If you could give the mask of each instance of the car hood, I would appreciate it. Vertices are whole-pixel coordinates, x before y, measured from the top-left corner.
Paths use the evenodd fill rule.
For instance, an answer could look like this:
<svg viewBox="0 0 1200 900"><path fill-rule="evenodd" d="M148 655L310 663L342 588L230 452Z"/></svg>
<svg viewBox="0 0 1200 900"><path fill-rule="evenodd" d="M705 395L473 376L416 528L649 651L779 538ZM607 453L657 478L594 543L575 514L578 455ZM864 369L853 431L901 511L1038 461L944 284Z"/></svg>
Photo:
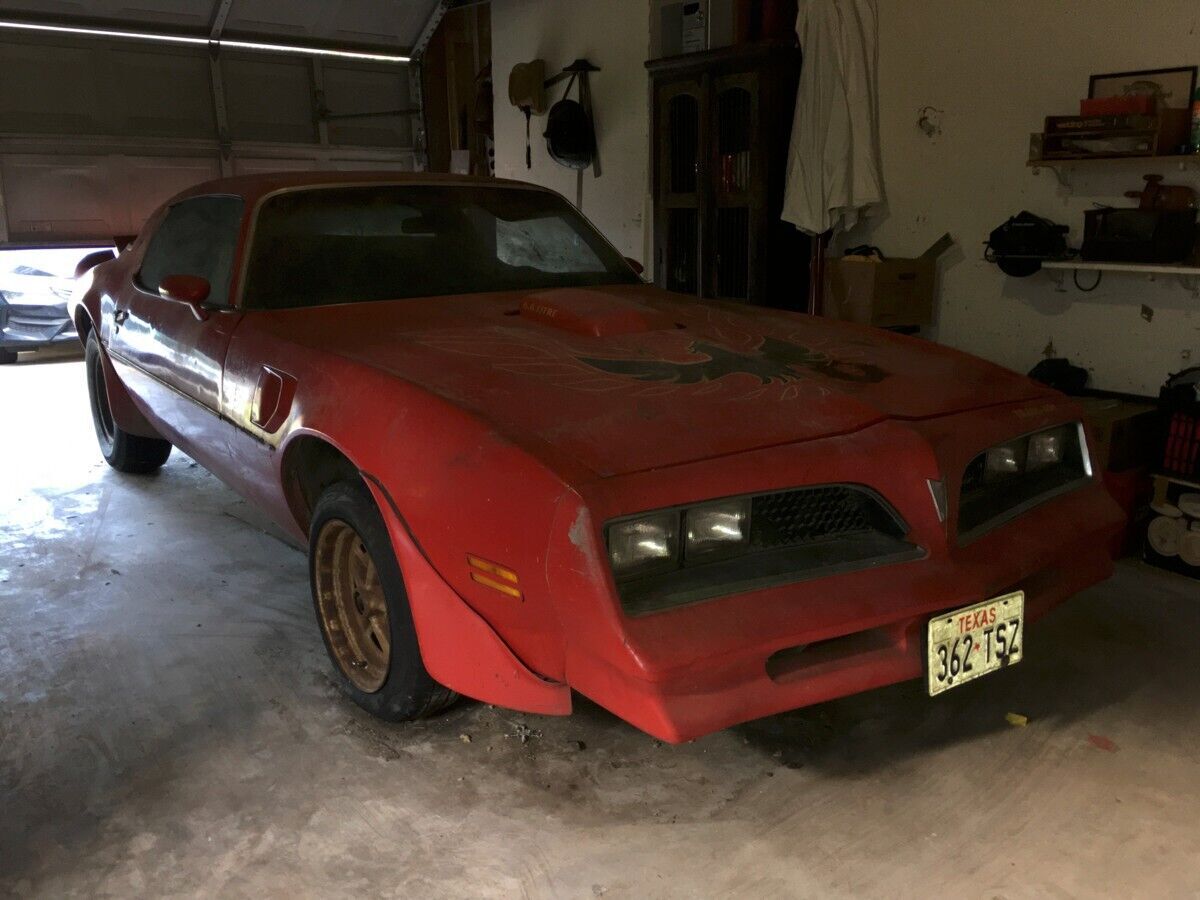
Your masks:
<svg viewBox="0 0 1200 900"><path fill-rule="evenodd" d="M639 284L596 288L452 296L343 305L263 313L278 319L273 329L294 340L394 374L468 410L520 443L548 443L602 476L649 470L764 447L847 433L886 418L921 419L1047 395L1047 389L1015 373L945 347L879 330L811 316L728 303L700 302Z"/></svg>

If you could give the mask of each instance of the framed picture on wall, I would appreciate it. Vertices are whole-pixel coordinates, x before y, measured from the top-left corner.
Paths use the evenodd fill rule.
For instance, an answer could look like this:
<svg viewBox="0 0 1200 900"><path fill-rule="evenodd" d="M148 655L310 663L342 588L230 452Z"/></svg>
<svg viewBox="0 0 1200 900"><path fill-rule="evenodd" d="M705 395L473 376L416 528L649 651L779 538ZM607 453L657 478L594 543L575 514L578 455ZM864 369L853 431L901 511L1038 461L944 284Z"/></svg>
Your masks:
<svg viewBox="0 0 1200 900"><path fill-rule="evenodd" d="M1158 109L1190 109L1197 79L1197 66L1091 75L1089 87L1089 99L1136 95L1144 95L1156 97Z"/></svg>

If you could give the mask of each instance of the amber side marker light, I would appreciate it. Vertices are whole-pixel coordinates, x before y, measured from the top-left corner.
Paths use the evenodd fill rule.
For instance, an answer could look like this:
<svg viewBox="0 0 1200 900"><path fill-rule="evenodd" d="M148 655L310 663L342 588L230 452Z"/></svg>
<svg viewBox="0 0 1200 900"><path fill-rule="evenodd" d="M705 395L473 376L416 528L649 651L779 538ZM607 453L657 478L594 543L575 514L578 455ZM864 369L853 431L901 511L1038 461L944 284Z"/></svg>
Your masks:
<svg viewBox="0 0 1200 900"><path fill-rule="evenodd" d="M467 559L468 563L471 568L470 577L475 582L512 597L523 600L522 592L518 589L519 579L515 572L496 563L468 554Z"/></svg>

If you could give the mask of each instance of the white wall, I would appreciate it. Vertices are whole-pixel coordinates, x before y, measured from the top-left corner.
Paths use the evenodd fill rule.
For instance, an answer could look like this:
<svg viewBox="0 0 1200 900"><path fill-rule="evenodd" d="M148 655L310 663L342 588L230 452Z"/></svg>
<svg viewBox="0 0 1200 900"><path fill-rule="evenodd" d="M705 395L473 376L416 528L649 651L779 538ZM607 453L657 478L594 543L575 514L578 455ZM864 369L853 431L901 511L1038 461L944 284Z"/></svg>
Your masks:
<svg viewBox="0 0 1200 900"><path fill-rule="evenodd" d="M523 114L508 103L508 74L516 63L541 58L546 61L548 77L581 56L603 69L590 77L602 173L597 180L590 169L583 174L582 211L625 255L648 262L647 240L649 157L648 77L643 64L649 55L648 0L492 0L492 51L495 92L496 175L547 185L574 202L576 195L576 172L556 164L546 153L544 140L545 116L532 118L532 169L525 168L525 120ZM551 102L561 97L564 84L551 90Z"/></svg>
<svg viewBox="0 0 1200 900"><path fill-rule="evenodd" d="M1192 0L1050 2L1038 0L879 0L881 139L888 208L881 221L850 233L852 243L871 242L893 256L916 254L947 230L960 244L944 261L938 339L1024 372L1036 363L1050 341L1057 353L1091 369L1094 387L1153 395L1169 370L1200 363L1200 297L1171 278L1151 283L1143 276L1107 275L1095 293L1081 294L1067 280L1061 293L1046 274L1012 280L981 260L982 244L990 230L1023 208L1071 226L1075 247L1081 239L1083 211L1095 202L1129 205L1122 192L1140 187L1142 174L1161 171L1168 183L1187 183L1200 189L1200 160L1184 174L1176 168L1133 161L1075 167L1067 189L1046 169L1035 176L1025 165L1029 132L1040 130L1044 115L1077 113L1091 74L1200 63L1200 5ZM921 109L928 105L941 111L941 134L928 138L916 126ZM1143 303L1153 310L1152 322L1141 317ZM1080 280L1086 287L1094 276L1081 272Z"/></svg>
<svg viewBox="0 0 1200 900"><path fill-rule="evenodd" d="M1095 202L1129 205L1122 192L1139 187L1142 174L1160 170L1169 183L1189 183L1200 190L1200 161L1187 171L1132 160L1076 168L1066 189L1046 169L1035 175L1026 165L1029 132L1040 130L1044 115L1074 113L1093 73L1200 63L1200 5L1191 0L1084 0L1071 4L1038 0L880 0L880 135L888 203L884 215L847 236L852 243L873 242L893 256L918 254L947 230L959 243L943 260L937 339L1024 372L1033 366L1052 342L1055 352L1091 369L1093 387L1153 395L1169 371L1200 362L1200 297L1173 279L1109 274L1094 293L1081 294L1066 280L1061 290L1046 274L1012 280L981 259L987 233L1022 208L1072 226L1075 247L1081 239L1083 211ZM628 255L648 260L648 82L643 64L649 53L647 0L493 0L493 53L496 88L497 175L544 183L574 199L575 174L548 159L541 136L545 119L533 119L533 170L524 169L524 117L507 103L507 75L515 63L542 56L554 68L586 55L605 70L592 78L604 175L598 180L585 173L582 210ZM941 133L929 138L916 125L923 106L940 109ZM1142 305L1153 309L1152 321L1142 319ZM1093 276L1080 273L1086 287Z"/></svg>

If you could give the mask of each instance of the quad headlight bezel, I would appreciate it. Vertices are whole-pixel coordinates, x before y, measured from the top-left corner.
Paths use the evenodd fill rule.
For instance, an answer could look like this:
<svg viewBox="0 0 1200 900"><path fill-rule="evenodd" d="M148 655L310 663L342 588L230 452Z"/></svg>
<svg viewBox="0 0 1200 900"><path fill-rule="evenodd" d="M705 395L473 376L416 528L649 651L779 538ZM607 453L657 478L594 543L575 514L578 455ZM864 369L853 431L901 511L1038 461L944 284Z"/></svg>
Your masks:
<svg viewBox="0 0 1200 900"><path fill-rule="evenodd" d="M861 484L823 484L708 500L615 518L604 524L605 547L617 591L626 613L640 615L715 597L921 555L925 552L906 540L908 526L877 492ZM643 545L636 551L629 549L640 540Z"/></svg>
<svg viewBox="0 0 1200 900"><path fill-rule="evenodd" d="M958 506L958 538L961 546L1052 498L1081 486L1092 479L1093 473L1083 422L1074 421L1036 430L989 447L973 457L964 472Z"/></svg>

